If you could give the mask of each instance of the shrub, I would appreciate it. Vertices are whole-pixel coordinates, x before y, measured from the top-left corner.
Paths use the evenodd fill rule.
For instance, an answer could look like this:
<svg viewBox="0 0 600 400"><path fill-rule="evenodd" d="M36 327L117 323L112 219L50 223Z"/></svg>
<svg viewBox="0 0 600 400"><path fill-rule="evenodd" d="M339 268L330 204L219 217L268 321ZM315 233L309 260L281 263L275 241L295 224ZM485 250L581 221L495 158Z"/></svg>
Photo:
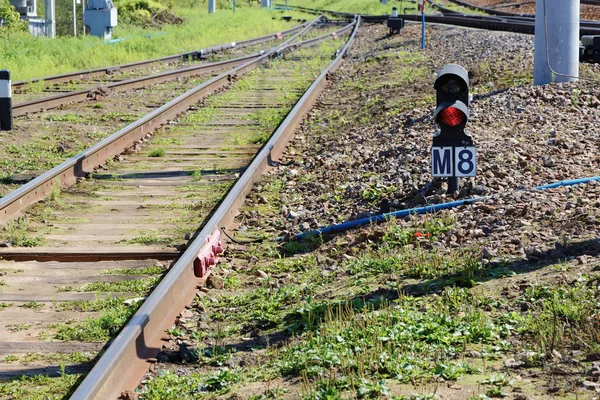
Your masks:
<svg viewBox="0 0 600 400"><path fill-rule="evenodd" d="M6 37L10 34L16 32L28 32L28 26L26 21L21 21L19 13L15 9L9 2L9 0L0 0L0 19L4 20L3 24L0 27L0 37Z"/></svg>

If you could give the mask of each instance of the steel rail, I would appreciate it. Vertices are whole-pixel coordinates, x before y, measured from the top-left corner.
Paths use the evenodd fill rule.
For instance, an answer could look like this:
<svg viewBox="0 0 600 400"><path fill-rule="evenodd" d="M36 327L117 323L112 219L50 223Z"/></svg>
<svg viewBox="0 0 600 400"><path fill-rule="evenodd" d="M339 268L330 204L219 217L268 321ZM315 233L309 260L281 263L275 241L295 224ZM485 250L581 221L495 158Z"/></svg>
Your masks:
<svg viewBox="0 0 600 400"><path fill-rule="evenodd" d="M534 34L535 30L535 26L534 19L526 16L528 15L510 14L507 16L483 16L479 15L463 14L453 12L448 15L426 15L426 22L453 25L481 29L512 32L527 34ZM600 21L582 20L580 23L580 36L589 35L600 35ZM327 10L315 9L299 6L288 6L288 8L297 9L309 13L322 13L345 17L349 16L349 13ZM360 15L365 22L386 22L390 15ZM398 16L409 21L421 22L421 15L417 14L404 14Z"/></svg>
<svg viewBox="0 0 600 400"><path fill-rule="evenodd" d="M327 83L327 76L338 68L354 39L360 23L360 17L353 23L354 28L347 42L337 57L319 76L307 90L233 187L197 237L115 339L72 396L71 400L112 399L120 395L121 391L134 388L127 386L126 382L139 382L148 366L145 360L159 351L161 347L160 339L166 328L170 327L178 314L194 297L196 285L200 282L194 275L194 263L199 254L209 245L208 241L225 226L229 226L253 184L269 166L272 160L278 159L293 136L295 131L315 102L319 94Z"/></svg>
<svg viewBox="0 0 600 400"><path fill-rule="evenodd" d="M295 27L276 33L240 41L217 45L196 51L186 52L164 57L123 64L56 75L14 82L12 84L13 89L33 83L42 81L50 83L61 83L111 74L115 72L126 71L150 65L156 63L171 63L187 59L200 59L204 55L219 52L237 47L245 47L278 39L276 34L280 33L283 37L295 33L305 28L307 24L306 22Z"/></svg>
<svg viewBox="0 0 600 400"><path fill-rule="evenodd" d="M210 94L228 85L234 76L242 73L267 61L275 52L279 48L291 43L298 37L309 30L322 17L318 17L281 45L268 50L265 54L246 62L203 83L179 96L89 148L62 163L8 194L0 199L0 223L5 223L20 213L22 209L42 199L56 187L63 187L72 185L79 178L84 177L109 159L121 153L127 148L132 146L150 132L162 125Z"/></svg>
<svg viewBox="0 0 600 400"><path fill-rule="evenodd" d="M47 110L74 103L95 99L97 95L102 95L109 91L116 92L120 92L142 88L155 84L169 82L177 79L195 76L206 73L220 71L238 66L251 59L259 57L261 53L258 53L247 56L213 63L203 64L183 69L168 71L161 73L104 84L47 97L14 104L12 108L14 117Z"/></svg>
<svg viewBox="0 0 600 400"><path fill-rule="evenodd" d="M489 8L477 6L461 0L448 0L454 3L474 10L485 12L492 15L505 16L517 16L536 17L532 14L523 14L507 12Z"/></svg>

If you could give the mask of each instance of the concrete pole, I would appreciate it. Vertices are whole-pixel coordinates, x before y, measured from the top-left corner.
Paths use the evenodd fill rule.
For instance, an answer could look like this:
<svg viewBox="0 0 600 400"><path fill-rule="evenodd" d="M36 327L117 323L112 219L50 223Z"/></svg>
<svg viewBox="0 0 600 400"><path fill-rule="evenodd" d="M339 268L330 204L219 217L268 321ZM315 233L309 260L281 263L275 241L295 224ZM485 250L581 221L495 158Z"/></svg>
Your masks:
<svg viewBox="0 0 600 400"><path fill-rule="evenodd" d="M77 24L76 19L77 21L76 10L76 0L73 0L73 31L75 38L77 35Z"/></svg>
<svg viewBox="0 0 600 400"><path fill-rule="evenodd" d="M216 0L208 0L208 13L214 13L216 8Z"/></svg>
<svg viewBox="0 0 600 400"><path fill-rule="evenodd" d="M46 36L51 38L55 38L56 34L55 8L55 0L45 0L44 8L45 16Z"/></svg>
<svg viewBox="0 0 600 400"><path fill-rule="evenodd" d="M579 75L579 35L580 5L579 1L567 0L536 0L535 40L534 63L534 85L541 85L556 82L567 82L576 81Z"/></svg>

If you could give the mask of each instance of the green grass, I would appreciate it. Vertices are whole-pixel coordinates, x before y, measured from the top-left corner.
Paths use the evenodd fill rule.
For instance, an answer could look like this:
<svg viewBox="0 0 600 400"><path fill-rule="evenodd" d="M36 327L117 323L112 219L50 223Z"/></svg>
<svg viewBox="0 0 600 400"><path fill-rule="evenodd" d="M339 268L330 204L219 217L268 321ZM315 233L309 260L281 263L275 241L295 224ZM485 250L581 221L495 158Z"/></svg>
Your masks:
<svg viewBox="0 0 600 400"><path fill-rule="evenodd" d="M72 389L81 376L80 374L70 374L62 373L60 377L56 378L51 378L47 376L40 375L29 377L24 376L13 378L7 381L0 382L0 396L4 397L21 399L36 400L61 399L67 394L71 393Z"/></svg>
<svg viewBox="0 0 600 400"><path fill-rule="evenodd" d="M148 291L154 287L160 280L160 277L150 277L150 278L135 280L130 280L111 282L95 282L83 285L78 291L83 292L97 292L120 293L143 293Z"/></svg>
<svg viewBox="0 0 600 400"><path fill-rule="evenodd" d="M119 332L119 331L129 319L137 310L142 302L137 302L129 306L125 304L122 299L111 299L100 302L97 302L94 307L83 310L86 311L92 311L101 310L101 317L89 318L78 321L72 321L51 325L50 328L54 330L54 338L58 340L67 341L103 342L108 340Z"/></svg>
<svg viewBox="0 0 600 400"><path fill-rule="evenodd" d="M156 149L152 149L148 154L148 157L164 157L166 153L165 149L163 148L154 148Z"/></svg>
<svg viewBox="0 0 600 400"><path fill-rule="evenodd" d="M24 219L21 219L17 221L11 221L4 227L4 231L2 235L5 240L10 241L14 246L29 247L34 247L43 245L46 241L42 235L34 236Z"/></svg>
<svg viewBox="0 0 600 400"><path fill-rule="evenodd" d="M37 301L31 301L23 304L20 307L36 310L41 310L39 309L43 308L44 304L36 302Z"/></svg>
<svg viewBox="0 0 600 400"><path fill-rule="evenodd" d="M159 31L120 24L116 28L112 38L127 38L123 42L112 44L105 44L97 37L61 37L54 40L25 34L12 36L10 40L0 40L0 52L3 56L3 68L11 70L14 81L51 75L84 69L120 64L196 50L218 44L264 35L286 29L293 25L280 20L281 12L268 10L257 7L239 7L235 14L225 10L219 10L214 14L208 16L206 4L202 3L193 6L175 7L174 12L187 20L184 24L177 26L167 26L160 30L167 34L155 35ZM151 39L141 35L152 35ZM300 13L290 13L296 16Z"/></svg>
<svg viewBox="0 0 600 400"><path fill-rule="evenodd" d="M164 273L166 270L166 268L162 266L151 266L153 267L135 268L111 269L104 272L105 275L158 275Z"/></svg>

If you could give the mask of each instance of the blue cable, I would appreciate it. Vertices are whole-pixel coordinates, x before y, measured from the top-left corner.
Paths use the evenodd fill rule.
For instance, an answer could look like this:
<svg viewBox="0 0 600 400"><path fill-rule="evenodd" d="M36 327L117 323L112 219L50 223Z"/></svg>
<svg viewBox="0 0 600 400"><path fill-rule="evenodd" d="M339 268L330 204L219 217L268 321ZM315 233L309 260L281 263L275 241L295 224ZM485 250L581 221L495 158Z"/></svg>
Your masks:
<svg viewBox="0 0 600 400"><path fill-rule="evenodd" d="M301 240L306 239L313 235L317 236L337 233L374 223L386 221L392 218L402 218L414 214L418 215L437 212L445 209L449 209L462 206L489 199L491 197L487 196L485 197L480 197L427 206L420 207L371 216L367 218L360 219L300 233L294 236L293 240ZM544 190L567 186L571 186L579 184L585 184L594 181L600 181L600 176L594 177L560 181L555 183L538 186L533 189L538 190ZM283 240L279 237L278 241Z"/></svg>

